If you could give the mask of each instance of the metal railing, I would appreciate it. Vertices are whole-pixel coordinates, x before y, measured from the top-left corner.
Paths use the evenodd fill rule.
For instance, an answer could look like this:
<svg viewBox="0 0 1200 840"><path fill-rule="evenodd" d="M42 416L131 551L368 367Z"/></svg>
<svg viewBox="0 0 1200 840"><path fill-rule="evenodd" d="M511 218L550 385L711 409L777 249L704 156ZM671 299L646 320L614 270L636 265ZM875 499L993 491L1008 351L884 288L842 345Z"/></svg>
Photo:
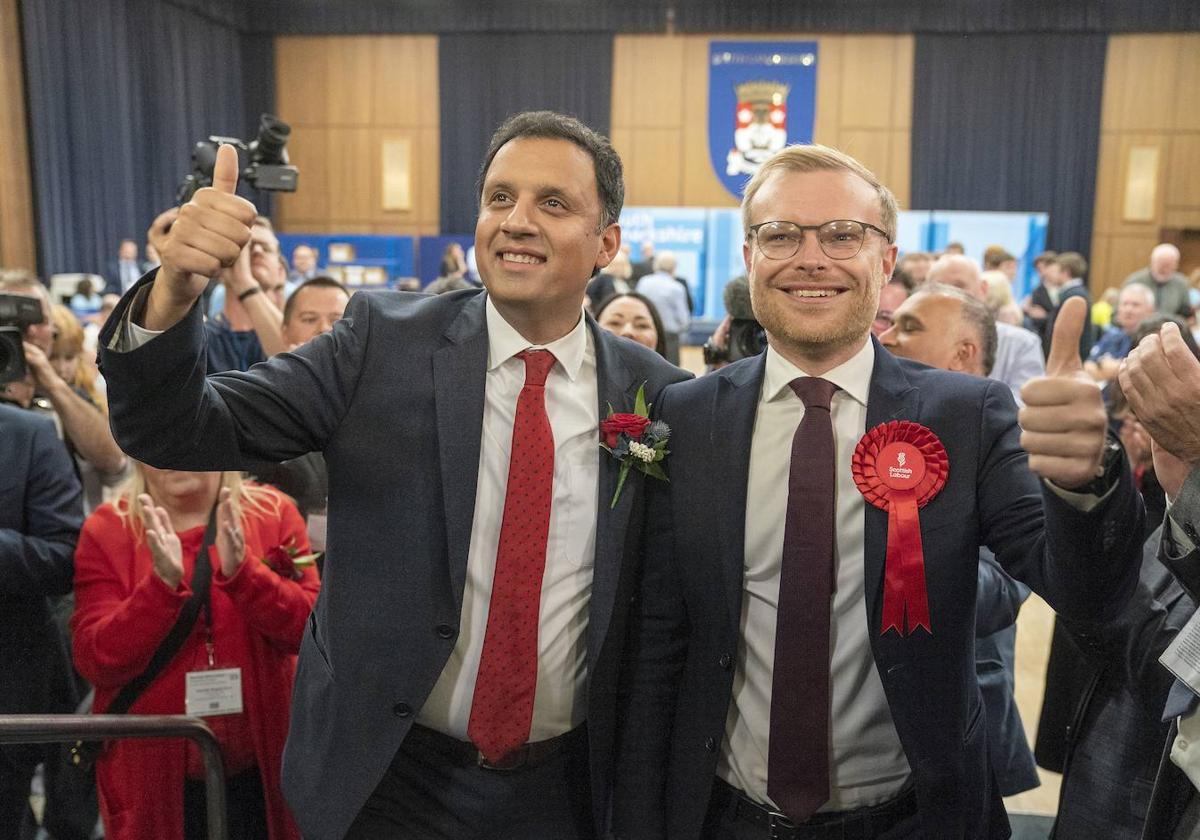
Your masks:
<svg viewBox="0 0 1200 840"><path fill-rule="evenodd" d="M0 715L0 744L29 743L69 743L77 740L92 741L132 738L188 738L199 748L205 767L207 825L209 840L227 840L226 795L224 770L219 744L211 730L200 718L177 715L90 715L62 714L58 715Z"/></svg>

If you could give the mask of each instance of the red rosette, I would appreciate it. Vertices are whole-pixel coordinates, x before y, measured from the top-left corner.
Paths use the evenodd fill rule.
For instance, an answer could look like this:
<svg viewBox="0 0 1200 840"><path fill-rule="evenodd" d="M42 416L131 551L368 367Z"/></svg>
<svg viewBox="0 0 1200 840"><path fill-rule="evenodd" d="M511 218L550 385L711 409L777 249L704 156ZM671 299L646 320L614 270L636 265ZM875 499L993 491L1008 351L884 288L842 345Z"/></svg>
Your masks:
<svg viewBox="0 0 1200 840"><path fill-rule="evenodd" d="M881 635L892 629L905 636L921 626L931 633L918 510L943 490L948 474L948 456L942 443L930 429L912 421L891 421L869 430L856 447L852 460L852 471L856 486L869 503L889 513Z"/></svg>

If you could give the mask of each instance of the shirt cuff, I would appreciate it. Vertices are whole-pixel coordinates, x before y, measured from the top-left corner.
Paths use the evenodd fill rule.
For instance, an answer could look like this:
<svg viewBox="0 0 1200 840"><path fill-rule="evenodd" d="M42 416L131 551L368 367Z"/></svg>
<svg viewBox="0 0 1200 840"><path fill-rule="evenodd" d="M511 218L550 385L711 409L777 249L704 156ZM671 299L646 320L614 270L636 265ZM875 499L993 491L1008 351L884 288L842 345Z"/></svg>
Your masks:
<svg viewBox="0 0 1200 840"><path fill-rule="evenodd" d="M1101 497L1091 493L1080 493L1063 489L1047 479L1043 479L1044 486L1077 511L1084 513L1090 512L1109 498L1116 489L1119 482L1115 482Z"/></svg>
<svg viewBox="0 0 1200 840"><path fill-rule="evenodd" d="M1172 512L1173 504L1167 508L1166 515L1166 519L1170 533L1170 538L1175 547L1178 551L1177 556L1184 556L1190 553L1196 549L1196 545L1188 535L1184 529L1172 516Z"/></svg>
<svg viewBox="0 0 1200 840"><path fill-rule="evenodd" d="M138 325L132 320L132 313L141 308L144 302L143 297L148 294L149 285L138 292L131 304L125 310L120 328L115 331L109 349L116 352L128 352L139 348L163 332L148 329Z"/></svg>

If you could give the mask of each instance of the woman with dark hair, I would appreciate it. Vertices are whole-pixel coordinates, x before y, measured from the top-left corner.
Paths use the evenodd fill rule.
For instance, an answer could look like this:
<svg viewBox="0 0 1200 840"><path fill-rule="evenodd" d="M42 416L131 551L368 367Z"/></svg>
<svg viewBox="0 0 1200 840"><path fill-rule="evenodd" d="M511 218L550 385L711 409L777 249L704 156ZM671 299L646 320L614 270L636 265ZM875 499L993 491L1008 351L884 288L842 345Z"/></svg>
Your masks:
<svg viewBox="0 0 1200 840"><path fill-rule="evenodd" d="M660 316L654 304L647 298L639 293L630 291L611 295L602 302L597 309L595 317L601 327L614 334L628 338L649 348L666 358L665 332Z"/></svg>

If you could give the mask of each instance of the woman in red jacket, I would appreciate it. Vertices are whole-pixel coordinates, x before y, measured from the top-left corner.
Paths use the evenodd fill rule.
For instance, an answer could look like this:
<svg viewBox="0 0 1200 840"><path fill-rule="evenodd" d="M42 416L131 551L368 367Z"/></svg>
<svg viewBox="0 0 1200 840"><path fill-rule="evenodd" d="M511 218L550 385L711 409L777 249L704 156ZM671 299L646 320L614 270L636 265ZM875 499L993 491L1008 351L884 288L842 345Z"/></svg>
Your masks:
<svg viewBox="0 0 1200 840"><path fill-rule="evenodd" d="M279 790L281 756L286 737L296 654L320 585L312 565L293 566L290 557L309 551L304 524L291 501L273 489L244 483L237 473L196 473L157 469L138 463L133 477L115 502L101 506L86 520L76 553L73 646L77 670L96 687L95 711L103 713L124 685L142 673L191 596L195 562L211 514L216 517L216 538L209 554L212 572L208 610L202 609L183 646L131 706L130 714L184 714L187 685L195 692L206 671L240 669L240 692L227 686L222 707L235 710L204 718L220 740L226 771L231 838L300 838ZM96 762L96 774L103 820L109 840L204 838L203 765L198 751L188 740L126 740L110 741Z"/></svg>

